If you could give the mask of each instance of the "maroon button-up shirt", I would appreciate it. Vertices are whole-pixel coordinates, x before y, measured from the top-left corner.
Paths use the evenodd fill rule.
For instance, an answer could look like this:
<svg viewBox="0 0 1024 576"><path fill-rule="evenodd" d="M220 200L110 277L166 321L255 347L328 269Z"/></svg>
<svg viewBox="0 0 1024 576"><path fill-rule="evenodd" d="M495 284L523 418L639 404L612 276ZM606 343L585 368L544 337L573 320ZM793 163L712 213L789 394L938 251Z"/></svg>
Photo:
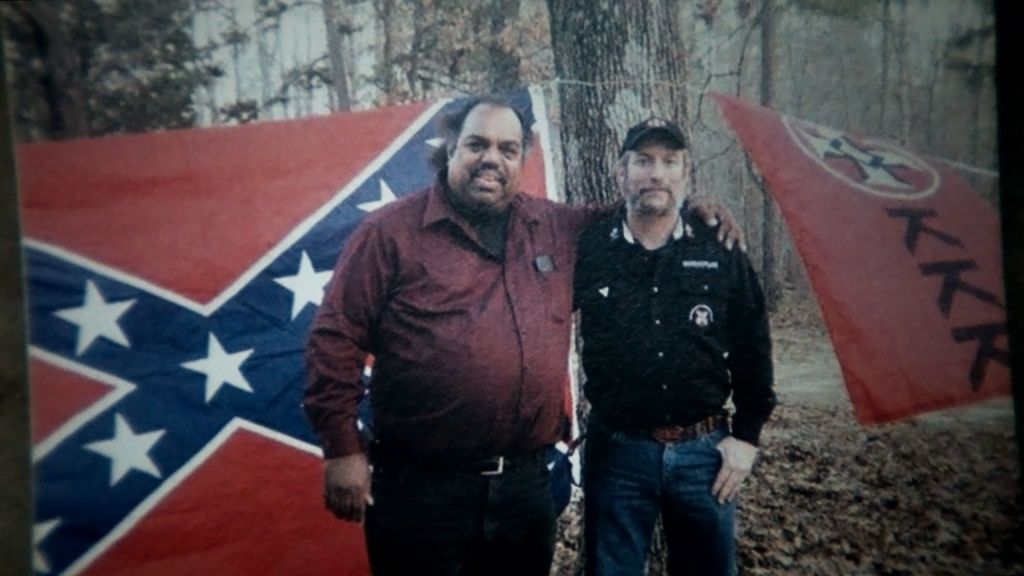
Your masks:
<svg viewBox="0 0 1024 576"><path fill-rule="evenodd" d="M490 257L467 221L451 208L439 183L430 189L411 195L367 217L349 239L315 319L307 350L308 377L304 406L328 458L362 452L357 430L357 405L365 390L360 380L368 353L375 356L371 389L375 436L391 449L425 458L471 458L524 453L558 441L566 427L564 411L572 306L573 271L578 236L594 212L517 194L511 206L504 262Z"/></svg>

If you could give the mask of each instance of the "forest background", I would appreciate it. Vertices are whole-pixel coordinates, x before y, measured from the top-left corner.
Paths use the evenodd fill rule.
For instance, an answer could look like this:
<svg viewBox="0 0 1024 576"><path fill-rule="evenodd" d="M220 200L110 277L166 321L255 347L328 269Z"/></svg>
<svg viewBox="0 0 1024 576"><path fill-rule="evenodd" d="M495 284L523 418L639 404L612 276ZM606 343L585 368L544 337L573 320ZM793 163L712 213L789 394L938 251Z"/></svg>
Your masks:
<svg viewBox="0 0 1024 576"><path fill-rule="evenodd" d="M727 204L740 220L771 306L781 407L766 432L756 475L741 501L741 565L745 574L1012 574L1024 571L1013 413L1008 399L866 430L855 423L810 285L779 215L746 156L706 95L710 90L732 94L820 124L889 140L952 165L997 209L999 201L995 75L995 17L991 2L942 0L701 0L697 1L473 0L45 0L0 4L16 141L29 142L287 119L471 93L500 92L528 85L541 86L549 103L558 178L569 202L608 199L617 193L608 172L625 128L650 114L673 116L685 123L694 142L696 187ZM580 497L562 520L556 573L578 574ZM651 575L664 571L659 549L652 559ZM4 395L5 405L25 401L23 392Z"/></svg>

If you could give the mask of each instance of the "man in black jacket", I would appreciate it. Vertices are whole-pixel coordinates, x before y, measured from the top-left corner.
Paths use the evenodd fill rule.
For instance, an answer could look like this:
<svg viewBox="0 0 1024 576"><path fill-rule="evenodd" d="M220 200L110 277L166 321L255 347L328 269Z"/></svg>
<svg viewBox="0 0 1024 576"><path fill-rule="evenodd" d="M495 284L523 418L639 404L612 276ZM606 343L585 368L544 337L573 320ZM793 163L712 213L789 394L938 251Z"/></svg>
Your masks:
<svg viewBox="0 0 1024 576"><path fill-rule="evenodd" d="M762 292L745 253L724 249L704 224L686 219L684 205L688 190L690 163L685 135L675 123L652 118L630 129L622 146L617 176L625 202L623 210L592 224L580 239L574 291L575 305L581 310L582 358L587 378L585 392L593 408L584 460L586 564L589 574L642 574L657 514L662 514L669 551L671 574L732 575L736 570L734 497L753 467L761 428L775 405L769 330ZM735 408L731 425L725 407L730 395Z"/></svg>

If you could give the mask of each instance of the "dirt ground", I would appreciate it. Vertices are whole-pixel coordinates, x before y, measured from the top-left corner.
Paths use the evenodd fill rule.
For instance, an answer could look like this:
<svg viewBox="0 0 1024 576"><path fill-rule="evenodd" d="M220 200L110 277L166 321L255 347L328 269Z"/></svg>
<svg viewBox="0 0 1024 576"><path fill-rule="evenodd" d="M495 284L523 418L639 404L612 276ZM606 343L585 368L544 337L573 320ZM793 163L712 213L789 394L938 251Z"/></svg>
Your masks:
<svg viewBox="0 0 1024 576"><path fill-rule="evenodd" d="M1024 532L1012 403L1009 398L921 417L881 427L863 429L854 419L831 345L813 309L799 322L773 322L777 388L780 404L763 433L760 458L739 502L741 575L1024 575ZM581 497L579 493L560 521L560 538L553 575L579 575ZM655 554L648 574L664 574L663 564Z"/></svg>

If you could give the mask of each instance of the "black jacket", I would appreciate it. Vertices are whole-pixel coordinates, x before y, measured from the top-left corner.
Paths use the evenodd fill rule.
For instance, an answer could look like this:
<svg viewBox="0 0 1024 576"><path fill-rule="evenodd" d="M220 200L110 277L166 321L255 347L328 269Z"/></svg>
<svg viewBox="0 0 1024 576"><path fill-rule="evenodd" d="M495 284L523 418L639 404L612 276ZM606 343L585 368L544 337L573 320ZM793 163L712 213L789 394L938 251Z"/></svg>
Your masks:
<svg viewBox="0 0 1024 576"><path fill-rule="evenodd" d="M737 248L729 252L715 237L714 231L693 217L694 238L676 238L654 252L626 240L623 210L591 225L582 235L579 247L574 290L575 306L581 311L582 359L586 377L585 392L596 418L606 426L619 431L646 431L666 425L687 425L721 412L731 392L736 409L732 423L734 437L757 445L762 426L775 406L769 328L762 291L747 256Z"/></svg>

